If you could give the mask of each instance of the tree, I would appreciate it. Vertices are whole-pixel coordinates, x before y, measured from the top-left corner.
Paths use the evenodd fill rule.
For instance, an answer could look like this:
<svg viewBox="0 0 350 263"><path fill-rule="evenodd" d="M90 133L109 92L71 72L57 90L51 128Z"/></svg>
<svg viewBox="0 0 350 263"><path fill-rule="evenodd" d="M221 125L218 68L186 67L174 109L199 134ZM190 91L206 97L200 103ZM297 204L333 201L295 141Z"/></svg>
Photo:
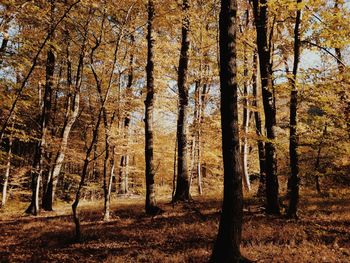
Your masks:
<svg viewBox="0 0 350 263"><path fill-rule="evenodd" d="M6 162L6 168L4 178L2 193L1 208L5 207L7 200L7 191L10 173L11 167L12 148L13 140L13 135L14 123L13 121L12 126L8 140L8 146Z"/></svg>
<svg viewBox="0 0 350 263"><path fill-rule="evenodd" d="M243 75L244 79L243 88L243 120L242 124L243 132L243 137L241 149L242 159L242 165L245 185L247 190L250 191L251 189L249 173L248 168L248 139L249 123L250 117L249 102L248 95L249 97L248 78L248 62L246 46L244 46L243 55L243 60L244 66ZM245 27L248 28L249 22L249 9L247 9L245 13L245 21Z"/></svg>
<svg viewBox="0 0 350 263"><path fill-rule="evenodd" d="M257 143L258 147L259 165L260 170L259 185L257 196L263 196L265 192L266 188L266 170L265 149L265 145L264 145L262 129L261 124L261 117L259 109L258 97L257 88L257 78L258 66L257 53L258 52L254 51L253 58L253 63L252 86L252 91L253 97L252 106L255 108L254 115L255 126L256 134L258 137Z"/></svg>
<svg viewBox="0 0 350 263"><path fill-rule="evenodd" d="M240 249L243 215L242 171L239 149L238 99L237 98L237 67L236 63L237 55L236 51L237 17L237 1L233 0L221 0L221 7L219 24L220 28L220 66L221 118L222 140L222 147L224 171L224 195L218 235L213 250L211 262L243 262L245 261L241 254Z"/></svg>
<svg viewBox="0 0 350 263"><path fill-rule="evenodd" d="M290 198L288 211L286 216L293 218L297 218L297 209L299 197L299 170L298 151L298 147L297 120L298 99L297 78L298 67L300 58L300 34L301 12L301 8L300 4L303 0L297 0L297 9L295 26L294 31L294 57L293 70L292 75L290 79L291 86L290 103L290 130L289 145L290 163L291 173L288 182L289 198Z"/></svg>
<svg viewBox="0 0 350 263"><path fill-rule="evenodd" d="M82 77L84 60L86 48L86 41L87 40L83 41L79 56L75 83L73 88L74 90L72 93L71 91L73 84L72 68L72 64L70 52L70 46L69 33L66 28L65 36L66 44L67 81L67 88L69 93L66 105L66 113L65 117L62 131L60 136L61 138L59 150L57 152L54 159L54 163L49 170L46 189L44 189L43 200L42 205L44 210L49 211L53 211L53 205L58 178L65 158L68 142L69 136L72 128L78 116L79 111L80 99L80 92L82 81L81 82Z"/></svg>
<svg viewBox="0 0 350 263"><path fill-rule="evenodd" d="M39 211L39 194L40 186L44 169L44 161L47 156L45 156L45 150L47 150L48 128L51 117L52 91L54 83L54 76L56 61L56 57L53 50L52 45L47 52L46 69L46 81L44 93L44 99L42 108L40 128L41 137L37 147L33 165L32 178L32 195L31 202L29 206L25 212L29 214L37 215ZM51 18L53 17L54 4L51 2L52 7L52 11ZM53 29L50 29L50 32L53 32ZM51 23L51 27L53 27L53 23Z"/></svg>
<svg viewBox="0 0 350 263"><path fill-rule="evenodd" d="M180 201L186 201L190 199L190 195L189 191L190 185L188 172L187 159L187 121L189 97L188 92L188 85L187 80L189 57L190 39L189 41L190 21L189 15L190 5L189 0L183 0L182 7L183 16L182 25L182 35L180 57L179 59L178 76L179 110L178 112L177 131L178 150L177 175L176 190L173 198L173 202Z"/></svg>
<svg viewBox="0 0 350 263"><path fill-rule="evenodd" d="M154 180L155 174L155 169L153 155L153 120L154 98L154 53L154 45L153 26L155 13L153 0L148 0L148 14L147 37L147 63L146 67L147 79L147 91L145 103L145 156L146 168L145 172L146 178L146 195L145 210L147 214L155 214L159 212L159 208L157 207L155 195L155 184Z"/></svg>
<svg viewBox="0 0 350 263"><path fill-rule="evenodd" d="M269 214L279 214L280 210L278 194L278 186L277 170L276 149L275 143L276 135L276 109L274 103L272 75L272 68L270 62L270 58L271 46L268 45L267 31L268 31L268 0L253 0L253 6L256 30L257 34L256 42L257 42L262 90L263 103L265 116L265 124L267 139L265 146L266 168L266 212Z"/></svg>

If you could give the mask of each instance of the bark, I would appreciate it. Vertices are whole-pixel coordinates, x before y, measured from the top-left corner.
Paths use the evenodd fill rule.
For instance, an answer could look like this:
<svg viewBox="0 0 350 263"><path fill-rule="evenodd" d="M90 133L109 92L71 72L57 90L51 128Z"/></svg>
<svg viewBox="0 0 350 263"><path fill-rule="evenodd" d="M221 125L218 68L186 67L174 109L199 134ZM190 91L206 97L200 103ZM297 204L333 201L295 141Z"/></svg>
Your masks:
<svg viewBox="0 0 350 263"><path fill-rule="evenodd" d="M255 108L254 115L256 133L258 137L258 142L257 140L258 148L259 163L260 171L259 185L258 189L257 196L261 196L265 193L266 187L266 180L265 147L263 137L261 119L259 108L257 89L257 69L258 63L257 58L257 54L258 53L254 52L253 59L253 63L252 86L252 90L253 96L254 98L252 102L252 106Z"/></svg>
<svg viewBox="0 0 350 263"><path fill-rule="evenodd" d="M268 21L268 13L267 0L253 0L253 5L257 37L257 41L259 60L263 102L265 117L265 126L267 138L267 142L265 144L266 168L266 212L269 214L280 214L279 198L278 187L279 189L277 174L277 166L275 141L276 137L275 131L276 129L276 110L274 104L274 98L272 76L270 58L270 52L271 46L268 45L267 33Z"/></svg>
<svg viewBox="0 0 350 263"><path fill-rule="evenodd" d="M245 185L248 191L252 190L251 189L249 174L248 169L248 137L247 139L249 128L249 119L250 115L248 98L249 94L248 93L248 85L247 81L248 75L248 70L247 66L248 63L247 58L246 51L244 48L244 73L243 73L245 80L244 79L243 96L243 132L244 130L243 137L243 141L241 149L242 155L242 160L244 179Z"/></svg>
<svg viewBox="0 0 350 263"><path fill-rule="evenodd" d="M218 234L210 261L223 263L228 262L245 262L241 255L240 248L242 228L243 212L242 175L241 160L239 152L239 128L238 119L237 80L237 67L236 62L237 56L236 45L237 23L237 0L222 0L219 24L220 30L220 80L221 102L221 118L222 140L222 147L224 171L224 196Z"/></svg>
<svg viewBox="0 0 350 263"><path fill-rule="evenodd" d="M319 173L320 167L321 152L324 145L323 145L327 135L327 123L325 123L321 139L320 140L318 147L317 155L315 165L315 173L316 171L315 180L315 184L317 193L319 194L321 193L321 189L320 185L318 171Z"/></svg>
<svg viewBox="0 0 350 263"><path fill-rule="evenodd" d="M73 96L73 104L71 109L70 97L68 103L67 101L66 117L62 131L61 135L61 139L59 151L57 152L53 166L49 173L48 180L47 188L45 190L43 202L43 209L47 211L53 211L53 205L58 179L64 160L67 148L70 132L77 118L79 112L80 98L80 91L81 81L83 69L83 61L85 54L85 42L84 42L80 53L78 66L77 71L75 87L75 92ZM67 46L67 82L68 90L70 90L72 83L72 73L70 56L69 49L69 43Z"/></svg>
<svg viewBox="0 0 350 263"><path fill-rule="evenodd" d="M110 141L109 134L109 128L107 124L106 126L106 114L104 109L103 115L104 120L105 136L105 155L103 169L103 180L104 200L104 221L109 221L110 217L110 205L109 186L109 182L107 185L108 171L108 167L110 163L110 146L109 139Z"/></svg>
<svg viewBox="0 0 350 263"><path fill-rule="evenodd" d="M109 221L110 217L110 203L112 188L113 180L115 176L114 174L115 166L114 156L115 154L115 148L113 145L112 147L110 161L110 174L107 191L106 193L104 205L104 221Z"/></svg>
<svg viewBox="0 0 350 263"><path fill-rule="evenodd" d="M186 130L188 113L188 86L187 86L189 55L190 42L189 37L189 27L190 25L189 14L190 5L189 0L183 0L182 7L183 16L182 27L182 38L180 55L178 71L178 82L179 102L179 106L177 126L178 152L177 182L176 186L176 190L173 198L173 202L180 201L187 201L190 199L189 186L189 180L187 160L187 134Z"/></svg>
<svg viewBox="0 0 350 263"><path fill-rule="evenodd" d="M11 166L12 145L13 138L12 137L12 130L9 137L8 150L7 155L7 159L6 168L5 172L3 185L2 194L1 208L5 207L7 200L7 191L9 179ZM13 126L12 124L12 128L13 130Z"/></svg>
<svg viewBox="0 0 350 263"><path fill-rule="evenodd" d="M190 174L189 187L189 191L191 191L191 188L194 175L196 172L196 167L195 169L196 162L195 164L196 158L196 147L197 149L196 142L196 136L192 136L192 142L189 144L191 145L190 150Z"/></svg>
<svg viewBox="0 0 350 263"><path fill-rule="evenodd" d="M290 106L290 132L289 143L290 165L291 172L290 176L288 180L289 200L289 205L287 213L287 216L291 218L297 218L297 213L299 198L299 173L298 150L298 145L297 120L298 97L297 80L297 76L298 68L300 57L300 35L301 13L299 6L302 0L297 0L298 10L297 10L295 26L294 31L294 53L293 74L290 80L291 85Z"/></svg>
<svg viewBox="0 0 350 263"><path fill-rule="evenodd" d="M124 147L124 152L121 158L120 164L119 181L119 193L124 194L128 193L129 189L128 179L129 177L129 155L128 151L129 143L130 131L131 113L131 109L130 105L132 97L132 87L134 75L133 65L134 63L134 59L133 50L130 55L129 66L128 81L126 89L125 107L126 115L124 118L124 138L125 142ZM135 36L131 35L131 40L132 50L134 47L134 37Z"/></svg>
<svg viewBox="0 0 350 263"><path fill-rule="evenodd" d="M194 119L193 124L195 131L194 130L193 153L193 158L192 156L193 163L193 167L191 168L191 176L193 175L192 174L196 174L197 178L197 185L198 195L202 195L202 185L201 162L201 131L202 113L202 109L201 86L201 79L196 82L195 95L195 104ZM200 67L200 72L202 71L202 67Z"/></svg>
<svg viewBox="0 0 350 263"><path fill-rule="evenodd" d="M46 80L43 105L41 117L40 128L41 137L39 142L37 148L34 158L33 168L32 173L32 184L31 188L32 192L31 202L29 206L25 212L33 215L37 215L39 211L39 195L40 185L42 177L44 167L43 167L45 155L45 151L47 139L47 135L48 127L50 120L51 103L52 91L54 80L55 60L55 56L53 52L52 48L50 48L47 54L46 69Z"/></svg>
<svg viewBox="0 0 350 263"><path fill-rule="evenodd" d="M5 54L9 39L9 37L8 32L4 32L6 33L3 34L3 38L0 48L0 65L2 65L4 54ZM8 26L6 25L5 24L6 31L7 31L8 31Z"/></svg>
<svg viewBox="0 0 350 263"><path fill-rule="evenodd" d="M176 170L177 166L177 145L178 141L177 140L177 135L176 138L174 148L174 154L173 158L174 156L173 165L174 165L173 168L173 183L172 187L173 185L172 192L172 199L173 199L175 194L176 188L177 168Z"/></svg>
<svg viewBox="0 0 350 263"><path fill-rule="evenodd" d="M127 194L128 192L128 184L127 171L124 171L127 169L128 165L128 158L127 154L124 153L121 157L120 161L119 170L119 186L118 193L121 194Z"/></svg>
<svg viewBox="0 0 350 263"><path fill-rule="evenodd" d="M154 99L154 45L153 26L155 13L153 0L148 0L148 14L147 37L147 63L146 67L147 81L147 93L145 103L145 157L146 167L145 171L146 181L146 195L145 210L147 214L154 214L158 212L159 208L157 207L155 195L155 184L154 180L155 174L155 169L153 157L153 121Z"/></svg>

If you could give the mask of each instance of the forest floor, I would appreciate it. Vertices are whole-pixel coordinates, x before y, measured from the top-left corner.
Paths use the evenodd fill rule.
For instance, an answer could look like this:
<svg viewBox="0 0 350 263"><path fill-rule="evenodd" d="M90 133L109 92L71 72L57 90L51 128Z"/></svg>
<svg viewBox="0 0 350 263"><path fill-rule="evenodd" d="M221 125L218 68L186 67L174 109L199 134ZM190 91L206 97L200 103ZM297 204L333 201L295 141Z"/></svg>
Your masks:
<svg viewBox="0 0 350 263"><path fill-rule="evenodd" d="M114 200L112 206L112 219L108 222L102 222L101 204L83 202L80 207L83 237L82 242L76 243L73 239L74 231L69 204L57 206L57 212L46 212L37 217L26 216L14 213L0 213L0 262L163 262L207 262L217 231L221 203L217 197L209 196L195 199L192 203L173 206L164 200L160 200L159 205L166 212L154 217L146 216L143 211L143 199L123 199ZM245 208L242 247L242 253L247 257L257 262L350 262L350 190L338 190L323 198L313 194L302 194L299 221L289 220L282 217L265 216L261 208L261 202L254 198L247 198Z"/></svg>

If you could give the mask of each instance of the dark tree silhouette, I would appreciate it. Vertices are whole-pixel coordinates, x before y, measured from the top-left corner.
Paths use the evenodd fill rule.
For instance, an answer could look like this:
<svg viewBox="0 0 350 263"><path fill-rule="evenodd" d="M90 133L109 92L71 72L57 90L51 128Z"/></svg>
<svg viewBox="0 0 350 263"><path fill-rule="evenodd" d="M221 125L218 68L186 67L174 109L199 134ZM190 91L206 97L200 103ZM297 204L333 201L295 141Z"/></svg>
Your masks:
<svg viewBox="0 0 350 263"><path fill-rule="evenodd" d="M185 201L190 199L190 195L189 190L190 186L189 179L187 161L187 136L186 129L188 105L189 101L188 89L187 80L189 56L189 49L190 45L189 36L190 19L188 14L190 7L189 0L183 0L182 9L183 13L182 30L182 38L180 55L178 73L178 81L179 103L179 109L177 125L178 156L178 168L176 188L175 194L173 198L173 202L180 201Z"/></svg>
<svg viewBox="0 0 350 263"><path fill-rule="evenodd" d="M222 263L229 262L249 262L241 256L240 249L242 227L243 213L242 174L241 159L239 151L239 126L238 122L237 73L236 56L237 58L236 44L237 22L236 23L237 9L237 4L236 0L222 0L219 25L220 27L220 80L221 102L221 118L222 140L222 146L224 170L224 196L218 234L214 247L211 262L218 262Z"/></svg>

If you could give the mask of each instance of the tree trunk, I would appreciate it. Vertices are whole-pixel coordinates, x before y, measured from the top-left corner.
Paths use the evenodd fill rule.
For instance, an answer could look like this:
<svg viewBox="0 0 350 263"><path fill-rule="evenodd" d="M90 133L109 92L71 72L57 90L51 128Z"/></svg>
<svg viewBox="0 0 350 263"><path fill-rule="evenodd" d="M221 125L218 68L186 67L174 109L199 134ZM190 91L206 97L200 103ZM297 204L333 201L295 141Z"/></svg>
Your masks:
<svg viewBox="0 0 350 263"><path fill-rule="evenodd" d="M36 215L39 211L39 194L40 186L43 170L43 165L45 156L45 152L48 126L50 121L51 101L52 89L54 81L55 60L55 56L53 52L52 48L50 48L47 54L46 69L46 81L42 111L41 122L41 138L38 145L34 159L32 175L32 193L31 202L29 206L25 212L29 214Z"/></svg>
<svg viewBox="0 0 350 263"><path fill-rule="evenodd" d="M261 122L261 118L259 110L258 96L257 91L257 69L258 63L257 58L257 54L258 53L254 52L253 59L253 63L252 86L252 90L254 99L253 100L252 105L255 109L254 113L255 127L258 138L257 145L258 143L258 150L259 162L260 172L259 185L258 189L257 196L263 196L266 190L266 178L265 147L263 139L262 127Z"/></svg>
<svg viewBox="0 0 350 263"><path fill-rule="evenodd" d="M147 45L148 45L146 70L147 76L147 93L145 103L145 156L146 168L145 172L146 180L146 195L145 210L147 214L154 214L158 213L159 209L157 206L155 195L155 184L154 180L155 174L155 170L153 156L153 120L154 98L154 45L153 26L155 13L153 0L148 0L148 14L147 37Z"/></svg>
<svg viewBox="0 0 350 263"><path fill-rule="evenodd" d="M321 190L320 186L319 177L320 163L322 147L323 147L323 143L326 137L327 133L327 123L325 123L323 131L322 136L319 143L317 154L315 165L315 171L316 173L315 178L315 182L316 190L318 194L321 194Z"/></svg>
<svg viewBox="0 0 350 263"><path fill-rule="evenodd" d="M5 173L3 186L2 193L2 197L1 206L2 208L5 207L7 200L7 191L9 179L10 172L11 166L12 145L13 138L12 137L12 130L11 133L9 137L8 149L7 156L7 160L6 169ZM13 124L12 127L13 129Z"/></svg>
<svg viewBox="0 0 350 263"><path fill-rule="evenodd" d="M7 23L6 23L4 27L6 32L3 33L3 38L0 48L0 65L2 65L4 55L6 51L7 46L9 41L8 28L9 27Z"/></svg>
<svg viewBox="0 0 350 263"><path fill-rule="evenodd" d="M175 194L173 198L173 202L180 201L187 201L190 199L189 186L189 179L187 161L187 137L186 126L187 128L188 95L187 76L188 72L189 54L190 43L189 38L189 29L190 25L189 12L190 7L189 0L183 0L182 7L183 14L182 29L182 38L178 72L178 81L179 103L179 108L177 126L178 148L178 168L176 189Z"/></svg>
<svg viewBox="0 0 350 263"><path fill-rule="evenodd" d="M219 25L220 27L220 80L221 102L221 118L222 140L222 147L224 171L224 196L218 234L210 261L223 263L227 262L242 262L243 260L240 251L241 235L242 231L243 209L242 176L241 160L239 150L239 133L238 114L237 85L236 45L237 23L236 17L237 15L237 0L222 0Z"/></svg>
<svg viewBox="0 0 350 263"><path fill-rule="evenodd" d="M105 122L105 155L103 169L103 180L104 200L104 216L103 220L105 221L109 221L110 217L110 211L109 204L110 206L109 197L109 179L107 185L107 180L108 174L107 176L108 171L108 167L110 163L110 150L109 137L108 132L109 134L108 128L109 130L108 124L107 127ZM106 117L103 118L106 120ZM102 114L105 115L105 114L106 113Z"/></svg>
<svg viewBox="0 0 350 263"><path fill-rule="evenodd" d="M124 154L121 156L119 168L118 185L118 194L126 194L127 192L126 188L125 187L125 174L124 170L126 166L126 155Z"/></svg>
<svg viewBox="0 0 350 263"><path fill-rule="evenodd" d="M247 135L248 137L249 123L249 118L250 116L248 96L249 96L248 89L247 79L248 77L248 71L247 64L248 64L246 52L245 47L244 50L244 76L245 80L244 81L243 102L243 132L244 130L243 137L243 142L241 147L242 159L243 170L244 178L245 185L247 190L250 191L251 189L249 174L248 169L248 140Z"/></svg>
<svg viewBox="0 0 350 263"><path fill-rule="evenodd" d="M178 144L177 139L177 135L175 136L176 138L174 148L174 153L173 158L174 156L173 163L173 174L172 191L172 201L173 199L175 194L176 188L177 168L176 170L177 166L177 142Z"/></svg>
<svg viewBox="0 0 350 263"><path fill-rule="evenodd" d="M110 217L110 202L112 189L113 179L115 177L114 173L115 167L115 156L114 158L115 152L115 147L113 146L112 148L110 160L110 174L107 191L105 199L104 208L104 221L109 221Z"/></svg>
<svg viewBox="0 0 350 263"><path fill-rule="evenodd" d="M291 218L297 218L297 212L299 197L299 176L298 147L297 120L298 97L297 80L297 74L300 57L300 31L301 15L300 4L303 0L297 0L297 10L295 26L294 31L294 54L293 75L290 80L291 84L290 107L290 133L289 144L290 164L291 172L290 176L288 180L289 199L289 205L287 213L287 216Z"/></svg>
<svg viewBox="0 0 350 263"><path fill-rule="evenodd" d="M276 110L274 104L274 98L272 76L270 60L270 54L271 48L268 44L267 37L268 17L267 12L267 0L253 0L253 5L257 37L257 42L260 67L260 73L262 89L263 102L265 117L265 126L268 140L265 144L266 168L266 212L269 214L280 214L279 198L278 187L279 189L277 174L277 166L275 141L276 137L275 131L276 129Z"/></svg>
<svg viewBox="0 0 350 263"><path fill-rule="evenodd" d="M80 98L80 90L83 67L83 62L85 46L85 43L83 43L80 55L77 73L72 109L69 100L67 106L66 112L67 112L65 121L61 135L61 141L59 150L56 155L54 164L52 168L49 173L47 188L45 190L43 202L43 209L47 211L53 211L53 205L58 179L65 156L67 148L69 136L71 129L75 122L79 112ZM69 90L72 83L72 73L70 56L69 51L69 44L67 41L67 86Z"/></svg>
<svg viewBox="0 0 350 263"><path fill-rule="evenodd" d="M195 93L195 105L193 125L194 129L193 151L192 162L193 160L193 165L191 165L191 177L193 175L192 174L196 174L197 178L197 186L198 194L202 196L202 186L201 163L201 133L202 109L201 102L202 104L201 91L201 78L196 82ZM200 73L202 70L202 66L200 66ZM192 182L192 180L191 179L190 186Z"/></svg>
<svg viewBox="0 0 350 263"><path fill-rule="evenodd" d="M196 172L197 172L195 160L196 158L196 136L193 136L192 138L192 142L190 144L190 171L189 188L189 192L191 192L191 189L193 178Z"/></svg>
<svg viewBox="0 0 350 263"><path fill-rule="evenodd" d="M126 99L125 106L126 115L124 118L124 138L125 142L124 147L124 152L121 158L120 166L119 171L119 183L120 181L119 189L118 193L124 194L128 193L129 189L128 179L129 175L129 153L128 149L129 145L130 130L131 114L131 110L130 104L132 97L132 87L134 75L133 65L134 61L134 56L133 54L134 50L132 50L130 56L129 65L128 82L126 88L126 96L125 101ZM131 44L134 45L134 37L135 36L131 35Z"/></svg>

